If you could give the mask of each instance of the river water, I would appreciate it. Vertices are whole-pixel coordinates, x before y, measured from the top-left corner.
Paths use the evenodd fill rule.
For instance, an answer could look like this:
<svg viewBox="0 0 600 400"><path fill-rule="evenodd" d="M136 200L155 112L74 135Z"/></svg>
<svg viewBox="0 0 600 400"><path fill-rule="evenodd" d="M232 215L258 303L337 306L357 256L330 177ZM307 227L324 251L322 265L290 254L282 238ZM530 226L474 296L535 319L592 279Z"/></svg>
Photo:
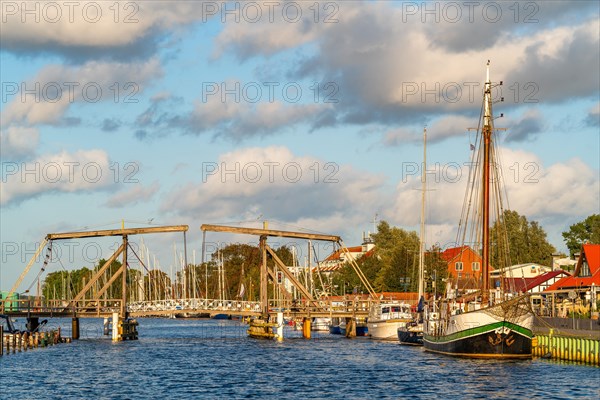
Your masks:
<svg viewBox="0 0 600 400"><path fill-rule="evenodd" d="M102 320L82 320L80 341L0 357L0 399L224 399L247 398L290 399L364 399L399 398L476 399L488 398L507 399L564 399L571 398L600 399L600 368L538 359L527 361L487 361L453 358L424 352L422 348L404 347L396 343L380 342L365 338L350 339L325 333L315 334L312 340L303 340L299 332L285 329L286 339L282 342L251 339L245 335L246 326L238 321L148 319L140 319L139 340L115 343L102 334ZM63 326L63 335L69 335L70 320L55 320L48 325Z"/></svg>

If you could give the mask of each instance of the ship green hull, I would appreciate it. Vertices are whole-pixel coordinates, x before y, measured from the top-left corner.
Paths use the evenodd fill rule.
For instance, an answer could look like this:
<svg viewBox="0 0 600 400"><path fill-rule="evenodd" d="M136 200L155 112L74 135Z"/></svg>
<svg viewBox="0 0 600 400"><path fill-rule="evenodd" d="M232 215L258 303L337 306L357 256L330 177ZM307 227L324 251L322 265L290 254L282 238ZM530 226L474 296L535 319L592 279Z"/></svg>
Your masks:
<svg viewBox="0 0 600 400"><path fill-rule="evenodd" d="M529 329L507 322L498 322L492 324L460 331L451 335L433 335L425 334L423 340L425 349L428 351L457 356L477 358L532 358L532 333Z"/></svg>

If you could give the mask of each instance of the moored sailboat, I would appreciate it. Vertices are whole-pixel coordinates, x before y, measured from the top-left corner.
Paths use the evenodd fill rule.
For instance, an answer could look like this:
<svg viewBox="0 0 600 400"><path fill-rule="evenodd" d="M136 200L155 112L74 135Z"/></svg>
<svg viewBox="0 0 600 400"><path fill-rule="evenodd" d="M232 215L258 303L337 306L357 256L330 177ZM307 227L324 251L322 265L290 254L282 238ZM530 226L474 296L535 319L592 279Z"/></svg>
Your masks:
<svg viewBox="0 0 600 400"><path fill-rule="evenodd" d="M418 293L419 302L416 315L413 320L401 326L397 329L397 333L400 344L414 345L418 346L423 345L423 318L424 296L424 262L425 240L425 204L426 182L426 152L427 132L425 127L423 133L424 151L423 164L421 182L422 180L421 199L420 241L419 258Z"/></svg>
<svg viewBox="0 0 600 400"><path fill-rule="evenodd" d="M488 61L481 120L477 131L482 133L479 142L479 152L474 152L472 165L482 168L473 174L471 192L478 192L478 197L473 197L481 208L477 210L462 211L464 216L471 216L472 222L461 225L463 230L459 232L459 238L464 243L466 232L477 232L477 236L472 242L480 244L482 257L481 290L472 294L467 298L459 299L449 296L444 300L435 300L426 307L424 327L424 346L426 350L450 355L483 358L530 358L532 354L532 335L533 315L528 296L513 297L499 289L490 296L489 272L490 268L490 198L501 198L502 192L499 188L500 181L496 167L500 166L495 149L495 145L491 95L492 85L489 75L489 61ZM500 218L501 203L494 208ZM496 191L492 197L491 190Z"/></svg>

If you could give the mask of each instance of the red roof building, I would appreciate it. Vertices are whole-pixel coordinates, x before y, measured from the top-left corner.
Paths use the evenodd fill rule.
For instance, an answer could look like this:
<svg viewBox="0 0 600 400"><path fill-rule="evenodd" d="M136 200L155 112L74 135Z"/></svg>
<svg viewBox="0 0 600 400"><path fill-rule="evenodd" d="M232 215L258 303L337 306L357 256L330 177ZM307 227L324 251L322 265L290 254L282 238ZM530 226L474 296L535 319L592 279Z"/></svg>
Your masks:
<svg viewBox="0 0 600 400"><path fill-rule="evenodd" d="M479 282L481 275L481 259L480 255L468 246L462 246L458 247L445 249L439 256L447 263L449 275L455 279L472 278Z"/></svg>
<svg viewBox="0 0 600 400"><path fill-rule="evenodd" d="M504 281L505 288L512 292L523 293L540 293L546 290L560 279L572 276L567 272L563 270L553 270L535 277L523 278L505 278Z"/></svg>
<svg viewBox="0 0 600 400"><path fill-rule="evenodd" d="M333 272L343 267L345 263L352 260L356 260L364 256L371 256L374 252L375 245L369 234L369 236L363 236L363 243L359 246L347 247L345 252L342 248L338 249L329 255L326 259L321 262L319 267L321 272ZM316 267L312 269L316 272Z"/></svg>
<svg viewBox="0 0 600 400"><path fill-rule="evenodd" d="M549 287L547 291L565 292L573 290L578 291L588 291L593 285L597 287L600 286L600 244L584 244L572 276L562 278Z"/></svg>

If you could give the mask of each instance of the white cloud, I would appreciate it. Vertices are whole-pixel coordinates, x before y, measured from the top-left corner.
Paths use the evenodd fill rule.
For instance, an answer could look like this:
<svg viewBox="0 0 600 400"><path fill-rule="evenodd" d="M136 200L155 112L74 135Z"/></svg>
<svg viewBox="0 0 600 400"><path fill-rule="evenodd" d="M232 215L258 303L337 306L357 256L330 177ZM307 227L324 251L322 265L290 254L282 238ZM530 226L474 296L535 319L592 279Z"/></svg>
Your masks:
<svg viewBox="0 0 600 400"><path fill-rule="evenodd" d="M4 160L16 160L33 155L39 142L39 131L35 128L15 126L11 126L0 130L0 157Z"/></svg>
<svg viewBox="0 0 600 400"><path fill-rule="evenodd" d="M353 223L362 218L364 223L383 205L381 195L383 177L356 170L348 165L343 165L307 156L297 156L285 147L272 146L264 148L246 148L221 155L216 163L203 163L203 175L198 182L190 183L173 191L163 202L162 212L176 210L183 215L190 215L208 221L217 221L254 218L262 214L264 218L294 223L312 223L311 228L330 232L335 229L352 230ZM333 225L312 224L316 220L326 221L331 218L338 221Z"/></svg>
<svg viewBox="0 0 600 400"><path fill-rule="evenodd" d="M3 16L1 43L5 50L21 53L37 54L50 52L62 54L77 59L104 55L110 57L130 57L155 47L156 36L166 34L167 30L176 30L194 21L205 21L211 15L204 16L202 4L195 2L131 2L127 1L109 2L34 2L30 3L12 2L3 2L2 6Z"/></svg>
<svg viewBox="0 0 600 400"><path fill-rule="evenodd" d="M468 128L473 125L473 118L457 115L449 115L437 119L427 126L427 135L429 143L433 143L445 140L445 139L458 136L464 136ZM412 142L422 142L422 130L417 129L413 130L406 128L398 128L387 132L384 137L383 141L387 145L397 146L403 143Z"/></svg>
<svg viewBox="0 0 600 400"><path fill-rule="evenodd" d="M34 124L47 123L54 124L59 123L71 105L75 103L88 103L92 106L99 102L114 102L126 105L129 100L137 102L146 85L162 75L162 70L159 60L155 58L145 62L137 63L102 62L92 61L80 66L48 65L41 69L35 77L26 82L3 82L3 86L10 85L11 91L17 90L10 101L2 112L2 126L6 126L12 123L21 123Z"/></svg>
<svg viewBox="0 0 600 400"><path fill-rule="evenodd" d="M252 2L258 5L262 11L259 18L241 18L237 21L231 18L226 19L226 23L216 39L213 57L218 58L227 50L233 51L236 56L242 60L260 55L269 56L281 51L300 46L317 39L320 35L324 34L339 21L339 4L332 2L325 13L322 9L324 5L295 2L290 6L283 3L267 2ZM271 7L272 13L267 12ZM355 8L354 13L359 12Z"/></svg>
<svg viewBox="0 0 600 400"><path fill-rule="evenodd" d="M554 6L545 13L551 20L532 26L516 25L506 14L502 23L491 23L479 18L473 24L466 17L457 24L442 19L437 23L422 23L420 15L404 20L403 9L388 3L349 2L340 4L340 22L320 28L299 29L299 24L285 24L281 26L265 23L253 29L261 33L242 35L240 26L226 26L216 42L225 43L241 57L260 54L271 54L307 43L312 44L304 54L317 53L301 60L295 68L300 77L313 76L336 82L340 89L340 102L336 108L339 121L362 124L395 121L405 124L417 121L424 115L445 112L462 112L479 108L481 102L486 60L492 59L491 79L495 82L504 80L504 86L495 89L508 105L519 105L533 101L560 102L569 97L585 97L595 93L600 83L597 72L600 68L597 52L589 51L599 47L597 16L592 8L587 20L577 19L574 24L561 19ZM287 37L292 35L296 38L283 47L279 42L263 41L263 37ZM446 45L445 40L454 42L467 41L473 46L459 49ZM467 25L474 27L466 30L458 29ZM432 35L433 29L443 34ZM452 36L456 31L460 37Z"/></svg>
<svg viewBox="0 0 600 400"><path fill-rule="evenodd" d="M28 162L14 163L6 163L3 167L2 184L0 188L0 205L17 204L25 200L49 193L73 193L103 190L115 184L107 153L102 150L82 150L73 153L63 152L55 154L44 155Z"/></svg>
<svg viewBox="0 0 600 400"><path fill-rule="evenodd" d="M141 202L147 202L157 193L160 187L159 182L155 182L149 186L145 186L141 184L134 184L134 186L128 190L120 192L110 197L106 203L107 206L111 208L116 208L135 205Z"/></svg>
<svg viewBox="0 0 600 400"><path fill-rule="evenodd" d="M255 104L248 102L221 101L219 97L209 97L205 103L197 102L190 118L189 129L194 132L214 131L216 134L237 140L241 140L250 136L266 136L291 127L299 123L313 121L321 113L327 111L330 107L325 104L286 104L279 101L265 102Z"/></svg>
<svg viewBox="0 0 600 400"><path fill-rule="evenodd" d="M514 210L532 220L538 221L543 227L555 229L566 220L576 222L586 216L598 212L600 179L598 172L577 158L572 159L567 162L545 166L537 155L526 151L501 148L501 164L508 201L503 208ZM428 165L428 188L426 206L429 243L450 243L455 241L468 177L468 165L460 166L454 163L445 165ZM404 226L418 226L420 219L421 196L420 189L420 170L397 185L393 208L385 215L391 222Z"/></svg>

